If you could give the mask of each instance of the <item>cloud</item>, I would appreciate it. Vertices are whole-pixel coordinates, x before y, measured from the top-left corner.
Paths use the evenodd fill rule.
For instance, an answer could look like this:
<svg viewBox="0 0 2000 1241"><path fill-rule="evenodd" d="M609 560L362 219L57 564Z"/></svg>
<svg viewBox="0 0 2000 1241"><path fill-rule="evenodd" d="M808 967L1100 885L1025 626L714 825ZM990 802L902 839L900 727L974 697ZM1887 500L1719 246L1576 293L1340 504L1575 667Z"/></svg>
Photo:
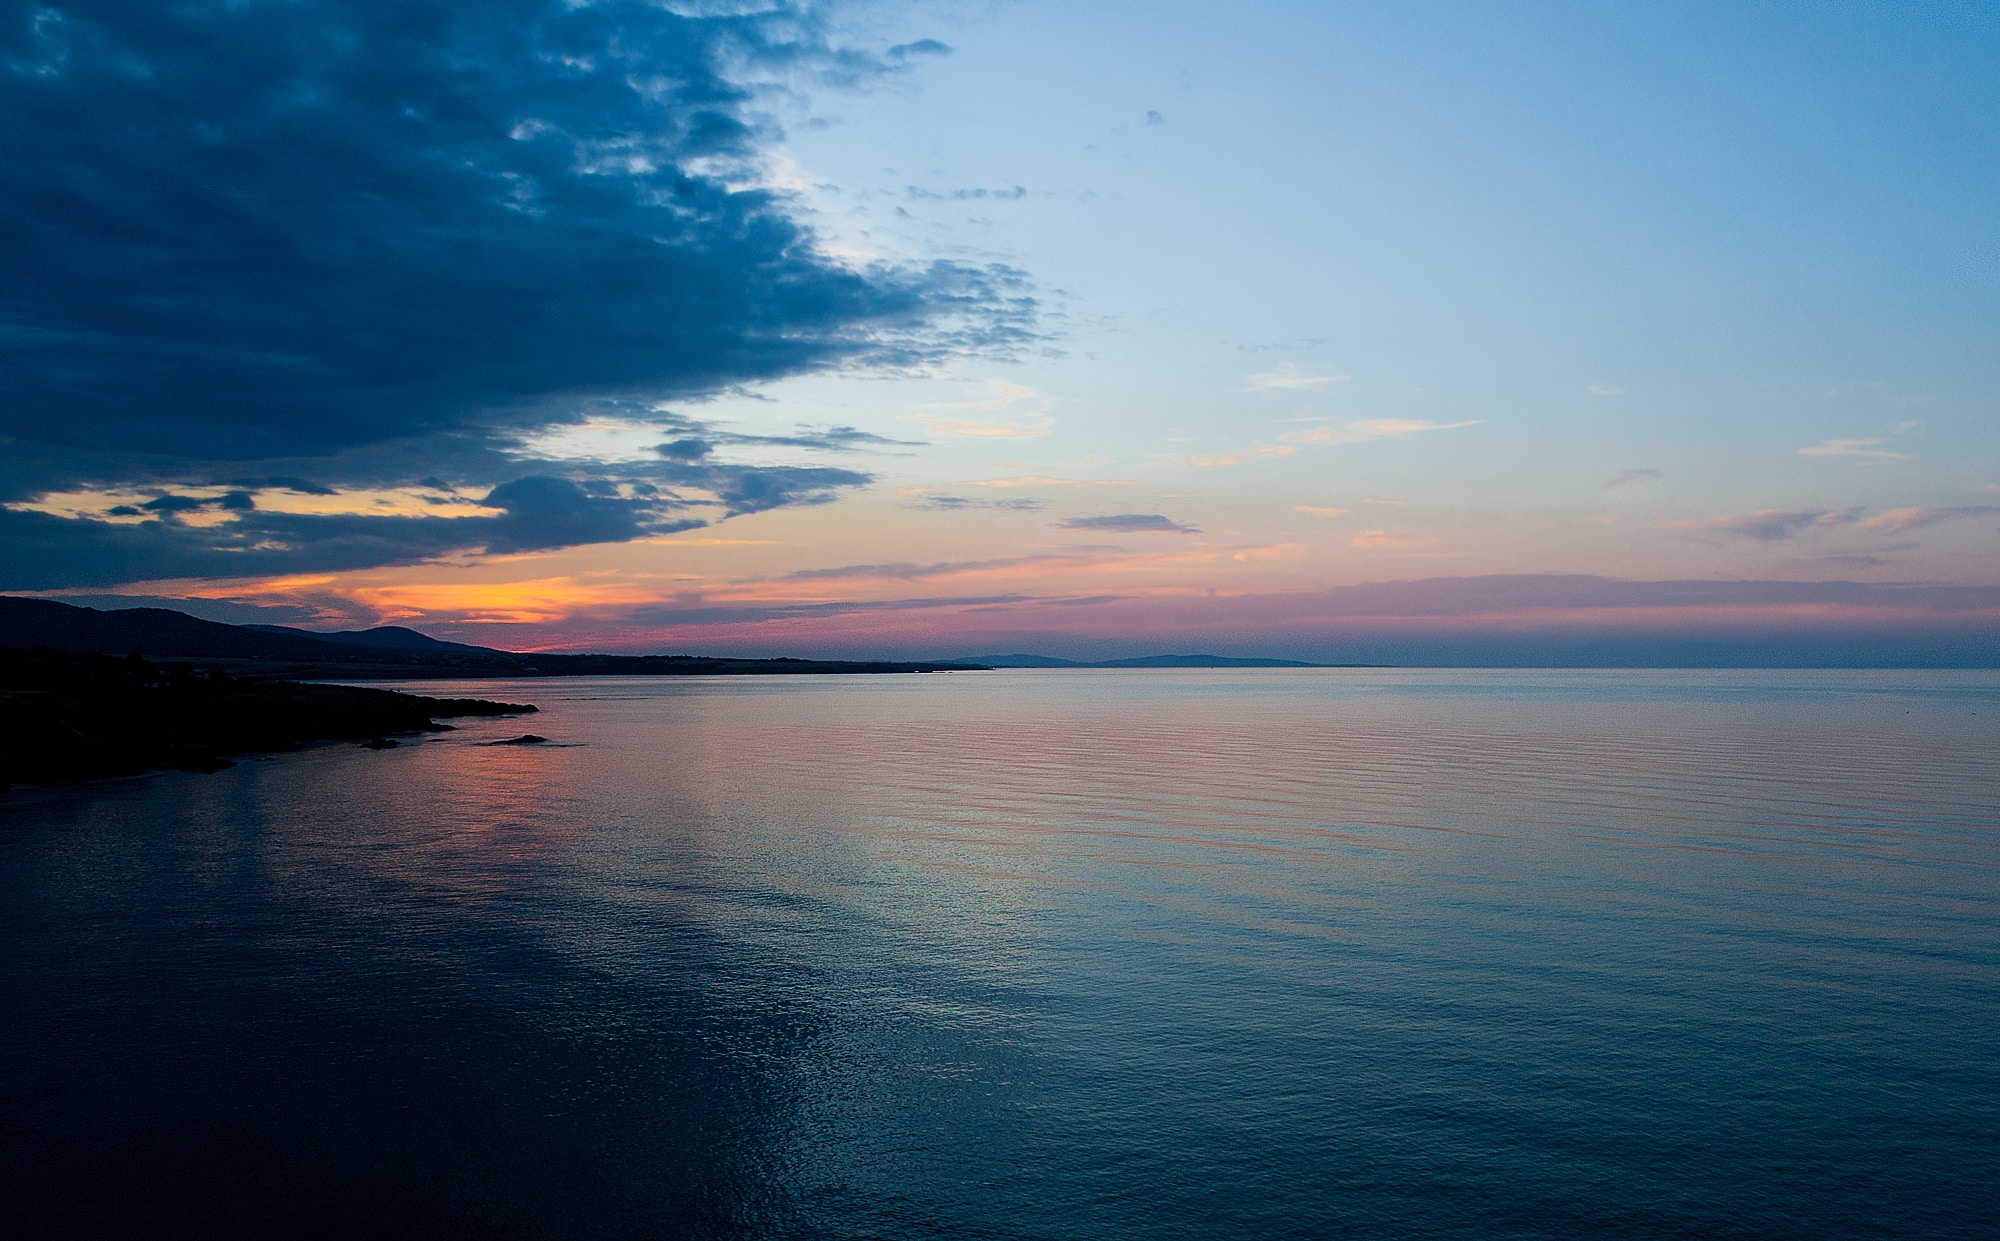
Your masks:
<svg viewBox="0 0 2000 1241"><path fill-rule="evenodd" d="M903 417L901 421L923 425L932 433L978 438L1031 438L1049 434L1055 420L1040 408L1047 399L1030 387L1000 380L988 380L985 386L991 394L984 398L955 402L930 403L920 407L920 412ZM942 416L927 411L949 411L954 414L961 411L1007 413L1022 405L1035 406L1013 421L1005 422Z"/></svg>
<svg viewBox="0 0 2000 1241"><path fill-rule="evenodd" d="M1482 421L1477 419L1446 423L1419 420L1390 418L1358 421L1347 424L1348 429L1360 435L1397 438L1415 434L1460 428L1475 425Z"/></svg>
<svg viewBox="0 0 2000 1241"><path fill-rule="evenodd" d="M905 195L912 200L1019 200L1025 198L1028 192L1023 186L1017 185L1003 189L991 189L983 187L960 188L942 192L928 190L914 185L906 187Z"/></svg>
<svg viewBox="0 0 2000 1241"><path fill-rule="evenodd" d="M1863 510L1854 508L1845 510L1787 510L1765 509L1743 514L1723 515L1701 521L1682 521L1667 523L1670 529L1716 532L1728 536L1766 542L1785 541L1813 530L1833 528L1857 523Z"/></svg>
<svg viewBox="0 0 2000 1241"><path fill-rule="evenodd" d="M1369 505L1402 507L1408 505L1406 500L1371 497L1362 497L1360 502Z"/></svg>
<svg viewBox="0 0 2000 1241"><path fill-rule="evenodd" d="M157 497L138 506L140 509L163 514L185 513L206 508L218 502L219 498L200 498L176 494L168 494Z"/></svg>
<svg viewBox="0 0 2000 1241"><path fill-rule="evenodd" d="M942 49L923 39L877 57L831 47L816 7L783 4L715 12L627 0L498 0L473 7L444 0L324 0L316 4L68 5L54 44L40 45L21 5L0 15L0 63L35 69L0 73L0 279L1 435L12 437L0 474L0 501L17 502L85 483L180 490L224 479L312 478L312 488L405 484L429 475L478 492L524 476L514 445L608 393L656 404L841 365L907 366L971 350L1003 351L1032 337L1035 304L1018 272L989 264L859 262L831 255L766 173L773 131L740 79L848 81ZM826 491L743 475L730 511L751 511L779 493L816 500ZM864 433L840 429L766 441L827 449L865 447ZM153 535L170 562L183 566L184 529ZM117 544L114 532L75 531L83 545ZM127 542L139 579L157 576Z"/></svg>
<svg viewBox="0 0 2000 1241"><path fill-rule="evenodd" d="M1891 510L1862 520L1859 524L1865 528L1895 532L1903 532L1955 521L2000 514L2000 506L1931 507L1908 507Z"/></svg>
<svg viewBox="0 0 2000 1241"><path fill-rule="evenodd" d="M1632 468L1619 471L1603 484L1607 488L1620 488L1658 480L1664 476L1661 470L1649 468Z"/></svg>
<svg viewBox="0 0 2000 1241"><path fill-rule="evenodd" d="M1406 419L1372 419L1349 421L1340 431L1327 425L1287 432L1279 437L1284 442L1299 444L1326 444L1352 442L1383 438L1399 438L1420 433L1461 428L1478 424L1482 420L1470 420L1448 423Z"/></svg>
<svg viewBox="0 0 2000 1241"><path fill-rule="evenodd" d="M926 414L904 416L903 421L923 425L930 433L975 438L1032 438L1047 435L1053 427L1053 420L1045 416L1037 416L1029 421L1021 423L999 423L974 420L942 418Z"/></svg>
<svg viewBox="0 0 2000 1241"><path fill-rule="evenodd" d="M2000 514L2000 506L1902 507L1864 518L1864 508L1856 507L1840 510L1758 510L1750 513L1719 516L1701 521L1668 522L1668 529L1717 532L1725 535L1767 542L1785 541L1816 530L1850 527L1899 533L1950 522Z"/></svg>
<svg viewBox="0 0 2000 1241"><path fill-rule="evenodd" d="M1282 441L1299 444L1329 444L1339 442L1344 438L1340 432L1329 426L1320 426L1283 433L1280 437Z"/></svg>
<svg viewBox="0 0 2000 1241"><path fill-rule="evenodd" d="M1609 384L1592 384L1587 386L1587 393L1598 396L1610 396L1623 395L1626 390L1620 386Z"/></svg>
<svg viewBox="0 0 2000 1241"><path fill-rule="evenodd" d="M588 543L628 541L657 527L653 519L659 508L655 503L594 496L577 483L567 479L531 476L497 486L481 501L486 507L501 509L506 516L491 520L481 543L488 552L501 553L544 550ZM682 529L688 524L673 523Z"/></svg>
<svg viewBox="0 0 2000 1241"><path fill-rule="evenodd" d="M786 574L784 580L828 580L843 579L884 580L917 580L982 573L1037 564L1042 558L1017 557L982 561L918 564L906 562L866 564L801 570Z"/></svg>
<svg viewBox="0 0 2000 1241"><path fill-rule="evenodd" d="M1434 537L1380 529L1360 532L1351 541L1351 545L1362 550L1414 550L1438 546L1443 540Z"/></svg>
<svg viewBox="0 0 2000 1241"><path fill-rule="evenodd" d="M209 495L154 487L146 501L107 504L119 494L86 491L51 497L39 508L0 509L0 588L41 590L169 579L343 571L467 554L503 554L648 537L780 507L823 504L874 479L870 473L828 466L733 463L717 457L714 445L741 440L692 419L661 415L681 437L655 447L653 459L605 463L510 457L490 450L476 454L458 485L432 474L409 486L343 491L284 475L255 480L253 487L208 486ZM508 475L503 482L478 487L471 478L496 472Z"/></svg>
<svg viewBox="0 0 2000 1241"><path fill-rule="evenodd" d="M1289 390L1311 390L1331 383L1348 381L1352 376L1336 374L1310 374L1302 372L1296 364L1287 363L1273 371L1252 374L1246 377L1248 391Z"/></svg>
<svg viewBox="0 0 2000 1241"><path fill-rule="evenodd" d="M281 476L260 478L240 478L231 480L232 485L255 490L270 489L280 489L304 495L319 496L331 496L337 494L336 489L302 478ZM441 489L447 489L443 483L434 479L419 480L421 485L431 486Z"/></svg>
<svg viewBox="0 0 2000 1241"><path fill-rule="evenodd" d="M673 461L697 462L707 457L714 450L714 444L709 441L690 437L657 445L656 450L661 456Z"/></svg>
<svg viewBox="0 0 2000 1241"><path fill-rule="evenodd" d="M1299 512L1327 517L1334 517L1347 514L1350 510L1338 507L1321 507L1302 505L1295 505L1294 509Z"/></svg>
<svg viewBox="0 0 2000 1241"><path fill-rule="evenodd" d="M1199 534L1199 528L1183 524L1159 514L1118 514L1101 516L1072 518L1056 523L1060 528L1085 531L1127 533L1145 533L1152 532L1186 534Z"/></svg>
<svg viewBox="0 0 2000 1241"><path fill-rule="evenodd" d="M1297 452L1296 448L1286 445L1268 445L1231 451L1216 455L1186 455L1186 464L1196 468L1227 468L1269 457L1283 457Z"/></svg>
<svg viewBox="0 0 2000 1241"><path fill-rule="evenodd" d="M870 480L871 476L847 470L824 467L791 466L762 468L726 467L711 469L701 481L712 489L725 509L724 516L731 517L767 511L782 507L831 503L841 489L859 486Z"/></svg>
<svg viewBox="0 0 2000 1241"><path fill-rule="evenodd" d="M908 507L922 510L937 511L990 510L1011 511L1038 511L1044 507L1043 501L1031 498L978 499L944 494L918 496L909 502Z"/></svg>
<svg viewBox="0 0 2000 1241"><path fill-rule="evenodd" d="M901 62L919 58L949 56L953 50L951 46L935 39L926 38L911 42L892 46L887 51L887 56L892 60Z"/></svg>
<svg viewBox="0 0 2000 1241"><path fill-rule="evenodd" d="M1007 489L1029 487L1068 487L1137 486L1141 484L1136 480L1102 479L1093 480L1089 479L1080 480L1036 475L1025 475L1005 478L971 481L959 485L964 486Z"/></svg>
<svg viewBox="0 0 2000 1241"><path fill-rule="evenodd" d="M580 542L615 541L707 525L707 520L683 514L672 500L596 496L568 479L528 477L492 489L479 515L459 517L289 513L254 510L220 523L189 524L176 513L136 523L67 518L34 511L0 510L0 545L6 548L7 589L44 590L172 579L249 577L348 570L427 560L457 552L482 551L498 554L554 548Z"/></svg>
<svg viewBox="0 0 2000 1241"><path fill-rule="evenodd" d="M1882 442L1880 438L1850 438L1828 440L1816 445L1797 449L1799 455L1819 457L1823 456L1852 457L1887 460L1902 459L1907 455L1875 447Z"/></svg>
<svg viewBox="0 0 2000 1241"><path fill-rule="evenodd" d="M958 402L924 404L923 409L994 411L1004 411L1026 402L1034 402L1042 399L1041 395L1030 387L1001 380L987 380L985 386L993 394L985 398Z"/></svg>
<svg viewBox="0 0 2000 1241"><path fill-rule="evenodd" d="M762 435L738 433L723 433L715 436L716 442L727 445L794 447L833 452L849 452L920 446L918 442L895 439L844 425L817 430L804 429L789 435Z"/></svg>

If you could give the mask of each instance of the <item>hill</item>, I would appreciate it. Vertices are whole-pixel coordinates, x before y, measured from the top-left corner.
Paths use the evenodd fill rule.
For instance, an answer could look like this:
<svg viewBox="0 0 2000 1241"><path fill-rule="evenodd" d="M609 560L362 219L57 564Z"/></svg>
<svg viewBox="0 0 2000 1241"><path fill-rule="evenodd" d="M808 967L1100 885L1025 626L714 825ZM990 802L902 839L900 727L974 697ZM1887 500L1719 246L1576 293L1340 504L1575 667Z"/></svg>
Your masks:
<svg viewBox="0 0 2000 1241"><path fill-rule="evenodd" d="M299 637L316 641L381 650L414 651L440 653L448 651L484 655L499 654L492 649L440 640L408 628L397 626L383 626L370 629L324 632L303 630L292 627L253 624L240 627L248 630Z"/></svg>
<svg viewBox="0 0 2000 1241"><path fill-rule="evenodd" d="M54 650L62 653L200 660L245 675L269 678L331 680L608 675L870 674L976 670L966 663L729 658L680 655L622 655L522 653L440 641L402 627L323 633L277 626L241 626L203 620L167 609L149 608L104 611L43 599L0 596L0 648Z"/></svg>

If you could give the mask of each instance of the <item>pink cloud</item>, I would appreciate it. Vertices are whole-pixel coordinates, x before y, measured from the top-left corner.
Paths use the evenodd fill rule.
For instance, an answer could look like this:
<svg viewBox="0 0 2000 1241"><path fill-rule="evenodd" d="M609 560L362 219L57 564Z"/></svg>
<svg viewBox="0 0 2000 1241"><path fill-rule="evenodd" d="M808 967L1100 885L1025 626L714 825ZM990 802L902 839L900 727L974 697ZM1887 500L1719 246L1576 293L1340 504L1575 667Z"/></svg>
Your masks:
<svg viewBox="0 0 2000 1241"><path fill-rule="evenodd" d="M1356 535L1351 541L1351 546L1366 550L1414 550L1438 546L1443 541L1436 537L1412 534L1404 532L1377 529L1364 531Z"/></svg>
<svg viewBox="0 0 2000 1241"><path fill-rule="evenodd" d="M1189 454L1185 459L1188 465L1197 468L1225 468L1244 464L1267 457L1279 457L1291 455L1298 450L1290 445L1268 445L1259 447L1242 449L1211 456Z"/></svg>
<svg viewBox="0 0 2000 1241"><path fill-rule="evenodd" d="M1896 532L1903 532L1940 524L2000 513L2000 506L1963 506L1938 508L1922 507L1908 507L1891 510L1863 520L1860 524L1866 528Z"/></svg>

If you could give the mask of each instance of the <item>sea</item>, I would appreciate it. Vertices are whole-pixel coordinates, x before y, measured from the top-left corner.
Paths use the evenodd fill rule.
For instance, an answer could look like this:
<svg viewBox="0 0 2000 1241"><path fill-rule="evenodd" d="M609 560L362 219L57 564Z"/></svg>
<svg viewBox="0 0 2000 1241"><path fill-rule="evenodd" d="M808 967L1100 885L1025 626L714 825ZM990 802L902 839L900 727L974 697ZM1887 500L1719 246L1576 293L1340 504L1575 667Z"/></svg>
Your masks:
<svg viewBox="0 0 2000 1241"><path fill-rule="evenodd" d="M1939 1238L2000 1236L2000 672L1271 669L446 682L397 688L538 703L537 716L477 721L382 752L336 744L195 772L0 794L0 1227L13 1236L708 1238ZM532 730L545 745L493 745Z"/></svg>

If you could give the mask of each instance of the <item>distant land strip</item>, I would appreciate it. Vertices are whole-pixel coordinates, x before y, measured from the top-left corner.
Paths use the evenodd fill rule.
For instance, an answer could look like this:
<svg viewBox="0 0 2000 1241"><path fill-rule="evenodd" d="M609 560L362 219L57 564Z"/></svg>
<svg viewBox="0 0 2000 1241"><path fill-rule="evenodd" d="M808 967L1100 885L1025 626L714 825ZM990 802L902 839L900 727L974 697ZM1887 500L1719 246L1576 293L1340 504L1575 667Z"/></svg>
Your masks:
<svg viewBox="0 0 2000 1241"><path fill-rule="evenodd" d="M1098 661L1080 661L1026 654L972 656L962 662L992 669L1120 669L1339 668L1382 667L1387 665L1349 664L1328 664L1272 658L1230 657L1202 654L1145 656Z"/></svg>
<svg viewBox="0 0 2000 1241"><path fill-rule="evenodd" d="M1295 660L1190 654L1084 661L1026 654L995 655L918 661L716 657L680 654L640 655L523 653L439 640L405 627L386 626L356 631L319 632L274 625L235 625L205 620L163 607L101 610L44 599L0 595L0 648L200 661L238 676L315 680L459 679L609 675L654 676L919 673L1003 669L1191 669L1368 667L1381 665L1319 664Z"/></svg>

